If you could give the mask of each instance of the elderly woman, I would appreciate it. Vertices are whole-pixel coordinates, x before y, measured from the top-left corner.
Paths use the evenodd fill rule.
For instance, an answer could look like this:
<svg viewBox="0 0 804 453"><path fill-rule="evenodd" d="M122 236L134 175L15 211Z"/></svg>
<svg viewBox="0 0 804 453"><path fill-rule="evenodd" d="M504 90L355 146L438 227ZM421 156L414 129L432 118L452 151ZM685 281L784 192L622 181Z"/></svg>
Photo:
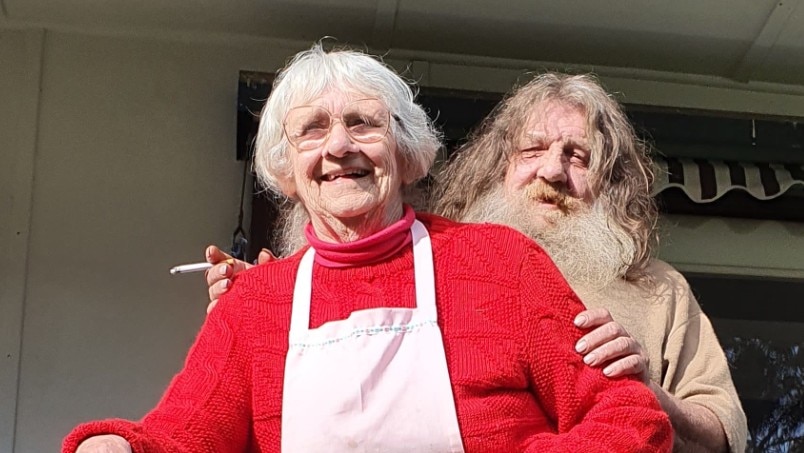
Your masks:
<svg viewBox="0 0 804 453"><path fill-rule="evenodd" d="M668 451L673 438L669 423L648 388L631 379L608 380L597 370L585 366L572 348L582 332L569 327L582 306L545 253L523 235L502 226L458 224L432 215L417 214L402 201L405 189L427 173L439 145L436 133L405 82L371 56L349 51L324 52L319 45L297 55L278 77L261 119L256 158L257 172L265 186L301 204L310 220L305 233L309 245L294 255L244 271L209 316L180 374L174 379L158 406L139 423L111 419L79 426L64 441L64 451L207 452L421 452Z"/></svg>

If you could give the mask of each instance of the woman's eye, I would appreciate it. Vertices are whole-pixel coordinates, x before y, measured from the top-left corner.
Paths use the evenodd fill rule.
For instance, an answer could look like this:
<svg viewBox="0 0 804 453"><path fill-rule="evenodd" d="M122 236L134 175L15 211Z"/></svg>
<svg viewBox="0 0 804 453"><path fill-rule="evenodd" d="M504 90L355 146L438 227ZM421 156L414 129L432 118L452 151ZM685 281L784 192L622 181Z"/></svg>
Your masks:
<svg viewBox="0 0 804 453"><path fill-rule="evenodd" d="M369 124L365 119L361 118L355 118L347 121L347 126L351 128L358 127Z"/></svg>
<svg viewBox="0 0 804 453"><path fill-rule="evenodd" d="M311 122L303 125L300 132L303 135L309 133L314 133L321 130L327 129L327 127L323 121L314 121L316 122Z"/></svg>
<svg viewBox="0 0 804 453"><path fill-rule="evenodd" d="M375 121L371 118L367 116L355 116L347 118L344 120L347 126L351 128L359 128L364 126L368 127L372 127L375 125Z"/></svg>

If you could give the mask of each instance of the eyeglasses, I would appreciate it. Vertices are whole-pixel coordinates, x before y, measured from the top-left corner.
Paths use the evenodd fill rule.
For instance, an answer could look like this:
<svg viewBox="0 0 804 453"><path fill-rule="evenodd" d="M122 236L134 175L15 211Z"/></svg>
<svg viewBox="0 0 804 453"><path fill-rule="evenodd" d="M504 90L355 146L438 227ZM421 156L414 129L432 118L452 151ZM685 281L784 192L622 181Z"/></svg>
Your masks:
<svg viewBox="0 0 804 453"><path fill-rule="evenodd" d="M340 121L348 135L357 142L364 143L373 143L381 141L388 132L391 117L398 121L397 115L392 115L381 101L377 99L361 99L345 105L338 118L322 106L305 105L290 109L286 115L283 124L284 132L290 143L300 151L312 150L321 146L326 142L333 126L336 121Z"/></svg>

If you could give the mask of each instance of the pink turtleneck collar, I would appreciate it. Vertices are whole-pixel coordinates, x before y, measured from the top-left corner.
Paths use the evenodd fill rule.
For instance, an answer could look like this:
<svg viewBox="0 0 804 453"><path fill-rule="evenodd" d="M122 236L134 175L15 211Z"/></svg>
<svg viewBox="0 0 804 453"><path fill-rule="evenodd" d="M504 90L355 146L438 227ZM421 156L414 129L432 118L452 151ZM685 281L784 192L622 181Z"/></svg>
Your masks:
<svg viewBox="0 0 804 453"><path fill-rule="evenodd" d="M405 247L412 243L410 229L415 219L415 211L408 205L404 205L404 211L401 219L382 230L370 236L354 242L344 243L325 242L317 238L311 223L307 224L304 231L307 241L316 251L315 262L321 265L332 268L342 268L366 265L382 261L392 256Z"/></svg>

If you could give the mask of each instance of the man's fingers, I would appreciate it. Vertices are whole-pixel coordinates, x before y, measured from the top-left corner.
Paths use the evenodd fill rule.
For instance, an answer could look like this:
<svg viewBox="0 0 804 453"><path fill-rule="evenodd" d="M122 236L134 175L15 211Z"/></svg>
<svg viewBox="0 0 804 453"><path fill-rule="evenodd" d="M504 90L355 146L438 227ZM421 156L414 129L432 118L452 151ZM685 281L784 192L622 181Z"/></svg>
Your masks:
<svg viewBox="0 0 804 453"><path fill-rule="evenodd" d="M254 266L250 264L233 258L229 255L223 252L217 246L211 245L206 248L205 253L207 262L215 264L212 268L208 269L205 274L208 286L208 293L210 301L207 308L207 314L216 306L218 299L224 295L230 289L234 276ZM260 254L259 261L266 262L275 259L265 248Z"/></svg>
<svg viewBox="0 0 804 453"><path fill-rule="evenodd" d="M233 259L226 262L226 264L230 265L231 269L231 277L245 270L249 269L255 265L237 259Z"/></svg>
<svg viewBox="0 0 804 453"><path fill-rule="evenodd" d="M576 344L576 351L583 354L600 347L605 344L621 337L626 337L630 338L629 334L622 328L620 324L612 321L602 325L596 328L582 337Z"/></svg>
<svg viewBox="0 0 804 453"><path fill-rule="evenodd" d="M580 328L591 328L611 322L613 320L609 311L604 308L591 308L593 309L588 309L578 314L574 321L575 325Z"/></svg>
<svg viewBox="0 0 804 453"><path fill-rule="evenodd" d="M206 271L206 278L208 286L211 286L224 279L231 279L237 274L252 267L252 265L243 261L231 258L218 263Z"/></svg>
<svg viewBox="0 0 804 453"><path fill-rule="evenodd" d="M231 278L233 275L234 264L236 260L229 260L217 264L207 270L205 274L208 286L212 289L212 286L223 280Z"/></svg>
<svg viewBox="0 0 804 453"><path fill-rule="evenodd" d="M633 338L627 337L618 337L610 341L605 343L601 346L584 355L583 360L587 365L594 366L601 366L630 355L639 355L641 352L641 346Z"/></svg>
<svg viewBox="0 0 804 453"><path fill-rule="evenodd" d="M615 361L608 365L603 370L604 375L613 378L629 375L639 375L643 376L647 375L648 364L639 354L634 354Z"/></svg>
<svg viewBox="0 0 804 453"><path fill-rule="evenodd" d="M205 253L205 257L207 262L214 264L218 263L225 260L232 259L232 257L222 251L215 245L211 245L206 248Z"/></svg>
<svg viewBox="0 0 804 453"><path fill-rule="evenodd" d="M272 253L270 250L263 248L260 252L257 259L257 264L263 264L277 259Z"/></svg>
<svg viewBox="0 0 804 453"><path fill-rule="evenodd" d="M210 301L215 301L225 294L229 289L231 285L231 279L222 279L210 285L208 289L209 297Z"/></svg>
<svg viewBox="0 0 804 453"><path fill-rule="evenodd" d="M604 366L604 375L612 377L635 374L644 382L648 377L649 359L641 345L635 339L630 336L620 324L612 321L598 327L580 339L576 344L576 350L583 355L583 360L587 365L595 367Z"/></svg>

